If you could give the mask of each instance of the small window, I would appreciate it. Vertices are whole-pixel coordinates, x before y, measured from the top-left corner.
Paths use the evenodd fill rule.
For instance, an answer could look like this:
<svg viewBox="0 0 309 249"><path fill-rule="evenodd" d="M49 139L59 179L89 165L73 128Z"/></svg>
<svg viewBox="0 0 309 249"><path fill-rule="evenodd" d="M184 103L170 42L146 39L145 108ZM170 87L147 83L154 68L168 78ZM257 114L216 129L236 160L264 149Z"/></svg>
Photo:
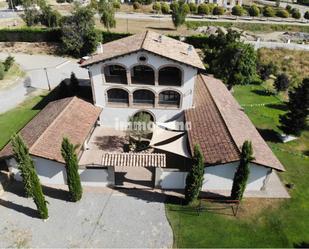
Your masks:
<svg viewBox="0 0 309 249"><path fill-rule="evenodd" d="M139 61L142 62L146 62L147 61L147 57L142 55L142 56L139 57Z"/></svg>

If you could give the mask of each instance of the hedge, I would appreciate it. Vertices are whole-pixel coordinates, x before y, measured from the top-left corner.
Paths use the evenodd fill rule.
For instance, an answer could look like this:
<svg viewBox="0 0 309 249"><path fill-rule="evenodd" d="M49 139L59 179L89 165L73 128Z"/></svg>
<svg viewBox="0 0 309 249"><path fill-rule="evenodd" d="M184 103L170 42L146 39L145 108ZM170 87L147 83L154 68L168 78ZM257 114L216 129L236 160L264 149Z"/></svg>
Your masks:
<svg viewBox="0 0 309 249"><path fill-rule="evenodd" d="M61 42L61 33L60 29L53 29L31 28L26 28L10 29L6 28L4 29L0 29L0 42ZM202 48L207 41L207 35L195 35L186 37L184 41L192 45L196 48ZM102 39L103 43L105 43L132 35L129 33L115 33L102 31ZM179 36L169 36L175 39L179 39Z"/></svg>

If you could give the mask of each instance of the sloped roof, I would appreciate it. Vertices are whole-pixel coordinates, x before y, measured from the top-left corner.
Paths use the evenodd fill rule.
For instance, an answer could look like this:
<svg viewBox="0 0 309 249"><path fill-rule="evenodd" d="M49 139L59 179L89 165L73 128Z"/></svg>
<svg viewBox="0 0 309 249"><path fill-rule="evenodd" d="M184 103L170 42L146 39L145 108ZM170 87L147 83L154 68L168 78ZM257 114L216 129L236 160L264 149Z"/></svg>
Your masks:
<svg viewBox="0 0 309 249"><path fill-rule="evenodd" d="M94 55L89 59L84 62L81 66L84 67L100 62L111 59L131 53L143 50L153 53L178 62L183 63L187 65L204 70L205 69L203 64L194 48L192 46L192 50L188 52L188 49L190 45L172 38L150 31L146 31L134 35L110 42L103 45L103 53L98 54Z"/></svg>
<svg viewBox="0 0 309 249"><path fill-rule="evenodd" d="M236 161L240 159L240 148L245 140L251 140L253 147L255 160L254 162L261 165L283 171L285 170L283 166L273 153L247 116L223 83L215 78L200 74L197 81L195 92L195 101L196 108L185 111L186 120L191 122L192 129L188 131L189 135L189 142L192 151L195 144L200 144L202 150L205 158L206 163L214 165L216 164Z"/></svg>
<svg viewBox="0 0 309 249"><path fill-rule="evenodd" d="M60 162L64 162L61 154L61 145L63 137L68 137L71 143L82 145L99 116L101 109L92 105L92 104L76 97L72 97L51 102L30 121L20 132L20 133L28 147L30 154L40 157ZM0 153L0 158L12 156L13 154L12 148L9 142ZM79 152L81 146L80 146L77 152Z"/></svg>

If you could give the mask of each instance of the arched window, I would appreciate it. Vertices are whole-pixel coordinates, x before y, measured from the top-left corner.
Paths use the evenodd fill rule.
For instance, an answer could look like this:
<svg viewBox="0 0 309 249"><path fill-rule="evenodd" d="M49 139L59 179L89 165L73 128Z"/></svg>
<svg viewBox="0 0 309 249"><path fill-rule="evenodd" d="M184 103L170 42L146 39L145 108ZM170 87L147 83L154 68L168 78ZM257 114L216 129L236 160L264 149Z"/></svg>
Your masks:
<svg viewBox="0 0 309 249"><path fill-rule="evenodd" d="M125 67L118 65L108 65L104 67L104 69L105 81L108 83L114 83L123 84L127 84L127 80L126 71Z"/></svg>
<svg viewBox="0 0 309 249"><path fill-rule="evenodd" d="M180 94L178 92L170 90L166 91L164 91L159 94L159 104L162 105L172 106L179 107L180 103Z"/></svg>
<svg viewBox="0 0 309 249"><path fill-rule="evenodd" d="M155 83L155 75L154 71L151 67L144 65L136 65L138 66L134 66L131 71L131 80L132 84L139 84L150 85L154 85Z"/></svg>
<svg viewBox="0 0 309 249"><path fill-rule="evenodd" d="M108 103L116 103L129 104L129 97L128 92L122 89L109 89L107 92L107 99Z"/></svg>
<svg viewBox="0 0 309 249"><path fill-rule="evenodd" d="M172 86L181 86L182 82L182 72L178 67L168 66L166 67L164 67L159 70L159 77L158 81L159 85Z"/></svg>
<svg viewBox="0 0 309 249"><path fill-rule="evenodd" d="M154 105L155 97L154 93L152 91L146 90L136 90L133 94L133 103L135 104L139 104Z"/></svg>

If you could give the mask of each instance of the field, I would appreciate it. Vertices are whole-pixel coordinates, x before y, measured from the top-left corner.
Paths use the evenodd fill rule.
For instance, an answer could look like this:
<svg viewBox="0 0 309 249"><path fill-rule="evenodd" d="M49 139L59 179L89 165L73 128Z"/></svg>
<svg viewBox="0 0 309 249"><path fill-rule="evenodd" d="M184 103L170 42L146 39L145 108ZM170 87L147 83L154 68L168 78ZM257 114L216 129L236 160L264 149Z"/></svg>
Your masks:
<svg viewBox="0 0 309 249"><path fill-rule="evenodd" d="M278 116L284 112L285 107L281 101L274 96L269 96L264 93L264 89L260 86L250 85L252 86L241 86L235 87L235 97L244 108L246 113L257 127L273 151L286 168L286 172L279 174L284 184L290 183L294 185L293 189L288 190L292 198L285 200L253 199L245 199L241 206L239 213L237 217L209 212L204 212L199 216L193 211L188 211L187 207L175 204L169 204L166 206L167 214L173 228L174 234L174 247L181 247L292 247L308 246L309 240L309 187L308 183L309 171L308 164L309 166L308 150L309 146L309 131L304 132L300 139L286 144L280 143L276 136L276 132L281 132L278 128ZM266 106L255 106L260 103L264 103Z"/></svg>
<svg viewBox="0 0 309 249"><path fill-rule="evenodd" d="M13 64L11 68L6 72L3 80L0 80L0 90L5 88L9 87L15 83L19 78L24 76L25 74L17 64Z"/></svg>

